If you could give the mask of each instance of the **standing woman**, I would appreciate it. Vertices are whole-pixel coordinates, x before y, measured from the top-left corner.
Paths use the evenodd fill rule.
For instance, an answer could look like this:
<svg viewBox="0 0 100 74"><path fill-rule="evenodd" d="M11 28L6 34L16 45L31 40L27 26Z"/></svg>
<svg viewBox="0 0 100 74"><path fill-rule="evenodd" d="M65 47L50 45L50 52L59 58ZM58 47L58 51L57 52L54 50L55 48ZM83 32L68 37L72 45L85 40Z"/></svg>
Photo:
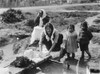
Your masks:
<svg viewBox="0 0 100 74"><path fill-rule="evenodd" d="M43 33L43 28L45 24L49 22L50 19L47 15L45 11L46 10L41 9L35 21L35 26L31 35L30 44L30 46L35 44L36 41L40 41L39 40L41 36L42 31Z"/></svg>
<svg viewBox="0 0 100 74"><path fill-rule="evenodd" d="M44 30L41 37L39 44L39 46L41 50L42 51L43 51L42 46L45 45L47 50L49 51L48 54L50 54L50 52L55 51L53 52L60 51L62 42L63 40L63 35L58 32L51 23L47 23L45 26Z"/></svg>

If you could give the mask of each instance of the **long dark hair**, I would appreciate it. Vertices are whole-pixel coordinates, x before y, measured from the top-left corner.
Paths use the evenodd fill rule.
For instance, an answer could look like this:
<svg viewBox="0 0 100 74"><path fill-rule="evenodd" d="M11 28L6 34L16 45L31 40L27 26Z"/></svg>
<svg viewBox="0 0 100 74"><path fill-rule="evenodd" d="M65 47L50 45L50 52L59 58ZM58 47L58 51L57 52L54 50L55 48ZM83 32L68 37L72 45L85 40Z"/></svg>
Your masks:
<svg viewBox="0 0 100 74"><path fill-rule="evenodd" d="M69 28L73 28L74 32L75 30L75 26L71 24L67 27Z"/></svg>
<svg viewBox="0 0 100 74"><path fill-rule="evenodd" d="M88 23L85 21L81 24L82 28L83 26L86 31L88 28Z"/></svg>
<svg viewBox="0 0 100 74"><path fill-rule="evenodd" d="M46 33L48 36L51 36L53 32L54 28L52 24L51 23L47 23L45 26L45 29ZM48 34L46 30L48 27L51 29L51 34L49 35Z"/></svg>

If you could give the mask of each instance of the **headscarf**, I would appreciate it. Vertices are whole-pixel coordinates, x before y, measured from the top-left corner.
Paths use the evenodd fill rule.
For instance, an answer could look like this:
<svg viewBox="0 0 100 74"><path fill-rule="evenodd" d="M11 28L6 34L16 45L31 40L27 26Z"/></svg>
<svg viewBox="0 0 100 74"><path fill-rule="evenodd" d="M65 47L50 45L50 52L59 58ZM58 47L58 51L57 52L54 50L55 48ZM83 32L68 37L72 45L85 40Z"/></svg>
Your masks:
<svg viewBox="0 0 100 74"><path fill-rule="evenodd" d="M47 41L51 40L52 44L54 42L53 37L54 39L54 33L57 31L51 23L47 23L45 26L44 33L46 36ZM50 38L46 32L46 27L50 27L52 31L51 30L51 35Z"/></svg>
<svg viewBox="0 0 100 74"><path fill-rule="evenodd" d="M43 20L47 15L45 10L43 9L40 10L43 12L42 18L41 16L40 19L39 26L43 26Z"/></svg>
<svg viewBox="0 0 100 74"><path fill-rule="evenodd" d="M82 28L83 26L86 31L88 27L88 23L85 21L81 24Z"/></svg>
<svg viewBox="0 0 100 74"><path fill-rule="evenodd" d="M43 14L41 18L45 18L46 16L47 15L45 10L43 9L40 10L44 13Z"/></svg>

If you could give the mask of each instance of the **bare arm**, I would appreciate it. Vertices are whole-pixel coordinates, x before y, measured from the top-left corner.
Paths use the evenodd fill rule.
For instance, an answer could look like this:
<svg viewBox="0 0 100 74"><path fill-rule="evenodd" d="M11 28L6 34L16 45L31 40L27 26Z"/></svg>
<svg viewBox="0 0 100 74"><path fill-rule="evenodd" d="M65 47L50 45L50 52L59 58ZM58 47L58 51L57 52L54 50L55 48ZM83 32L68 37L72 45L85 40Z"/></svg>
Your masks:
<svg viewBox="0 0 100 74"><path fill-rule="evenodd" d="M59 34L58 32L55 32L55 37L54 42L51 47L49 51L49 53L53 50L57 42L58 42Z"/></svg>

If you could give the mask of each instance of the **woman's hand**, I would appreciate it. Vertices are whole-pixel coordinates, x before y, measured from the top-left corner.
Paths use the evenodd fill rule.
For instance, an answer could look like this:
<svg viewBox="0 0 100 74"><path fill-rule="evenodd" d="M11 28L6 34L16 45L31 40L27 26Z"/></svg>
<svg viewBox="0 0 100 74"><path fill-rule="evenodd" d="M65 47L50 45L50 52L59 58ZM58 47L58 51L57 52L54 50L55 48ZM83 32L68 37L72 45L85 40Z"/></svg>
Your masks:
<svg viewBox="0 0 100 74"><path fill-rule="evenodd" d="M45 55L48 56L50 55L50 52L49 52Z"/></svg>
<svg viewBox="0 0 100 74"><path fill-rule="evenodd" d="M62 44L61 47L62 48L64 49L65 48L65 44Z"/></svg>

